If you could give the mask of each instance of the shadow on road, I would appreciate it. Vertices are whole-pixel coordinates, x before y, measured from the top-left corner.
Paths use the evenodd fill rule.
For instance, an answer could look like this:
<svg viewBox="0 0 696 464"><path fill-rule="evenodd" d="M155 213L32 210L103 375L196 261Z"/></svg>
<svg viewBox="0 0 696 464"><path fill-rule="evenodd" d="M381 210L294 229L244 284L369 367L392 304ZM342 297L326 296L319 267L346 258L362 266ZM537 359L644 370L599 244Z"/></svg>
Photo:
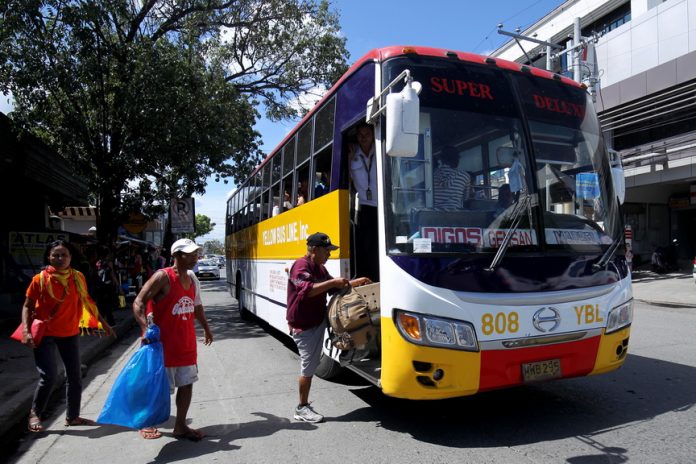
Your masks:
<svg viewBox="0 0 696 464"><path fill-rule="evenodd" d="M687 411L696 404L696 368L644 357L629 355L625 364L619 371L601 376L571 379L478 394L474 396L437 401L410 401L386 397L375 387L352 390L370 406L341 417L326 418L333 421L378 421L383 428L409 434L421 441L449 447L491 447L525 445L574 437L591 442L594 435L641 421L647 421L665 413ZM596 448L606 454L621 456L621 450L607 450L597 444Z"/></svg>
<svg viewBox="0 0 696 464"><path fill-rule="evenodd" d="M308 431L316 429L317 425L301 422L294 422L287 418L261 412L256 412L251 414L258 416L258 420L240 424L223 424L204 427L198 429L206 435L200 442L194 444L185 440L179 440L172 442L168 442L163 446L158 455L151 463L157 463L164 462L168 463L182 461L223 451L239 450L240 446L233 444L237 440L248 438L255 438L266 437L283 430ZM294 462L290 458L287 462Z"/></svg>

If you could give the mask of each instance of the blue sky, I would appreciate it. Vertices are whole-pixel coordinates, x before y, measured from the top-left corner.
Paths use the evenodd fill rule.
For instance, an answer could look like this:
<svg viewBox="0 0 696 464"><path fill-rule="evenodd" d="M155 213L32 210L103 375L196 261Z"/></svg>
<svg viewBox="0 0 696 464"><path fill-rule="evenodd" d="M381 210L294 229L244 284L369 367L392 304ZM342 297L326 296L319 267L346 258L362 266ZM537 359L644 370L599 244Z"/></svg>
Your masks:
<svg viewBox="0 0 696 464"><path fill-rule="evenodd" d="M564 2L560 0L491 0L487 2L476 2L469 0L440 0L436 2L408 2L393 0L332 0L334 9L338 10L343 33L347 39L347 47L350 53L350 64L372 49L392 45L409 45L430 46L483 54L487 54L506 42L506 37L497 33L497 25L502 22L505 30L513 31L518 27L524 29ZM224 242L225 197L235 188L233 184L217 183L211 178L205 195L196 198L196 214L206 214L217 225L212 232L197 239L200 244L213 238ZM262 135L264 152L270 152L294 126L295 122L272 123L262 119L255 127Z"/></svg>
<svg viewBox="0 0 696 464"><path fill-rule="evenodd" d="M334 10L338 10L343 33L346 38L350 64L372 49L392 45L409 45L430 46L483 54L487 54L505 42L507 38L497 33L497 24L502 22L505 30L512 31L518 27L524 29L564 2L563 0L490 0L486 2L475 2L471 0L442 0L430 2L409 2L393 0L331 0ZM200 243L213 239L224 241L224 223L226 196L235 188L232 183L216 182L210 177L205 195L196 198L196 213L206 215L217 225L211 233L196 239ZM260 119L255 128L262 134L264 152L271 151L294 126L296 122L271 123ZM0 111L7 112L10 107L5 99L0 94Z"/></svg>

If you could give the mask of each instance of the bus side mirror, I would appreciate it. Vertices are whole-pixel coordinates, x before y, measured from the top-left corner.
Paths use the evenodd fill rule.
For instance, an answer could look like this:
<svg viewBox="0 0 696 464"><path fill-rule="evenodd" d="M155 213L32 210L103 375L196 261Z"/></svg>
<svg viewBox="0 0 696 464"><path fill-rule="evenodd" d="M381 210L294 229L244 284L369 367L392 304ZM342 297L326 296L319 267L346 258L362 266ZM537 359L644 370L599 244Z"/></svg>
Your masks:
<svg viewBox="0 0 696 464"><path fill-rule="evenodd" d="M622 167L611 167L613 182L614 189L620 204L623 204L625 200L625 182L624 171Z"/></svg>
<svg viewBox="0 0 696 464"><path fill-rule="evenodd" d="M421 89L421 84L413 80L399 92L391 93L386 96L386 151L389 156L398 157L413 157L417 155L418 151L419 123L420 113L418 93Z"/></svg>
<svg viewBox="0 0 696 464"><path fill-rule="evenodd" d="M620 204L623 204L625 200L625 177L620 154L615 150L611 149L607 149L611 168L611 172L614 190Z"/></svg>

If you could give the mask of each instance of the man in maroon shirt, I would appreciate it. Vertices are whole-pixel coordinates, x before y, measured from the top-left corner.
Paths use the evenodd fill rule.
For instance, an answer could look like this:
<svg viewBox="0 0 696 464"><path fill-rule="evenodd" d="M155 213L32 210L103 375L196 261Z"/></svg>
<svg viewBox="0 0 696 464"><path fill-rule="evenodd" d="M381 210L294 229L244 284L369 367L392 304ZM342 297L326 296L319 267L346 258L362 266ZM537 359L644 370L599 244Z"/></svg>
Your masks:
<svg viewBox="0 0 696 464"><path fill-rule="evenodd" d="M371 283L370 279L363 277L350 281L344 278L333 278L323 265L328 261L331 251L338 249L326 234L318 232L307 237L307 254L295 261L290 271L287 294L287 319L291 334L298 347L301 363L299 382L299 403L294 412L294 419L314 423L323 421L324 417L316 412L310 405L308 400L313 376L319 363L326 326L325 318L327 293L349 285L357 286Z"/></svg>

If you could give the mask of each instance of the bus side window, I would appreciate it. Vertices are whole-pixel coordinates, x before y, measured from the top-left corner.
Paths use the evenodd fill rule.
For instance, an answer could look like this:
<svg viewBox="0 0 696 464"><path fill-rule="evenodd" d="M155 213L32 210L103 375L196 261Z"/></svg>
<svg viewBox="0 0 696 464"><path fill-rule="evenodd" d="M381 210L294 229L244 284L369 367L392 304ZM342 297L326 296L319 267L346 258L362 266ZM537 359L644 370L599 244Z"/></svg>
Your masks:
<svg viewBox="0 0 696 464"><path fill-rule="evenodd" d="M283 150L283 178L280 189L281 197L281 212L286 211L292 208L294 203L292 198L295 179L295 173L294 169L295 165L295 155L296 137L294 138L286 144Z"/></svg>
<svg viewBox="0 0 696 464"><path fill-rule="evenodd" d="M297 178L299 179L297 187L297 195L296 206L299 206L311 200L309 196L310 192L308 188L309 180L309 162L305 162L303 166L298 169L298 174Z"/></svg>
<svg viewBox="0 0 696 464"><path fill-rule="evenodd" d="M332 155L332 145L330 145L314 156L314 171L315 175L314 180L314 194L313 198L317 198L329 192L330 188L331 163Z"/></svg>
<svg viewBox="0 0 696 464"><path fill-rule="evenodd" d="M279 214L284 211L282 201L282 197L280 194L280 183L276 183L273 187L271 191L272 205L272 216L275 216Z"/></svg>

